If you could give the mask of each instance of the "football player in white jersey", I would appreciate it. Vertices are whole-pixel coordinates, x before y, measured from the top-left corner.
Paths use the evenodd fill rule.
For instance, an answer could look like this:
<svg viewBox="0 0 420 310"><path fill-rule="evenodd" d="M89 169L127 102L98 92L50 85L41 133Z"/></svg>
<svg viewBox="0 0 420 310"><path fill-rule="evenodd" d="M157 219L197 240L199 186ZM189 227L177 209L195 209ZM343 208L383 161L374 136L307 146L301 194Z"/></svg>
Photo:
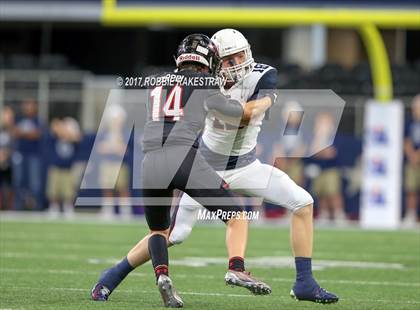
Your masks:
<svg viewBox="0 0 420 310"><path fill-rule="evenodd" d="M256 157L256 151L257 139L265 112L276 100L277 74L276 69L268 65L255 63L252 54L249 43L239 31L232 29L223 29L213 35L212 40L218 48L222 63L221 75L225 78L227 82L223 90L226 95L241 102L244 107L244 114L248 113L247 122L242 123L239 129L229 124L229 120L220 115L210 114L207 118L200 146L200 150L208 162L224 179L229 185L230 189L242 195L261 198L265 201L287 208L292 212L291 223L291 244L296 266L296 280L291 292L291 296L299 300L306 300L321 303L333 303L338 301L338 297L320 287L312 275L312 267L311 263L313 236L313 200L310 194L299 186L282 171L270 165L261 163ZM173 217L172 229L169 239L171 245L180 244L188 237L198 219L198 215L201 205L184 193L181 198ZM139 266L149 260L146 236L128 253L127 257L133 267ZM247 279L229 270L225 277L226 284L248 287Z"/></svg>
<svg viewBox="0 0 420 310"><path fill-rule="evenodd" d="M221 73L227 81L224 91L226 95L241 102L244 106L256 104L252 120L244 126L237 129L229 125L228 120L219 119L217 115L208 116L200 147L202 153L208 162L225 180L229 185L230 189L246 196L263 198L267 202L285 207L291 211L291 244L296 266L296 281L291 291L291 296L299 300L306 300L322 303L333 303L339 301L337 296L320 287L312 275L311 259L312 255L313 231L313 200L310 194L298 185L282 171L269 165L261 163L256 157L256 151L257 139L264 116L264 111L274 103L276 97L275 90L277 86L277 70L269 65L254 62L249 44L245 37L238 31L233 29L223 29L214 34L211 38L218 48L222 63ZM187 238L198 218L198 213L201 207L197 202L184 193L181 197L169 241L173 244L179 244ZM241 282L235 275L228 273L225 279L227 283Z"/></svg>

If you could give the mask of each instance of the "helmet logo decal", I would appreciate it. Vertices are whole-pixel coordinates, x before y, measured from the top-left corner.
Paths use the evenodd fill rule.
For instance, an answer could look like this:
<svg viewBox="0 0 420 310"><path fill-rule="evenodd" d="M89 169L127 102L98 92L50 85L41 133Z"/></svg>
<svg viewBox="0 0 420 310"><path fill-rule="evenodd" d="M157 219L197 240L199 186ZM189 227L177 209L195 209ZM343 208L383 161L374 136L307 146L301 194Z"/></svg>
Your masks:
<svg viewBox="0 0 420 310"><path fill-rule="evenodd" d="M206 66L209 66L209 64L207 60L202 56L197 54L189 53L184 53L186 54L181 54L176 60L176 64L178 65L183 62L197 62L202 64Z"/></svg>
<svg viewBox="0 0 420 310"><path fill-rule="evenodd" d="M196 51L201 53L205 55L208 55L209 50L208 49L203 47L199 45L196 47Z"/></svg>
<svg viewBox="0 0 420 310"><path fill-rule="evenodd" d="M200 60L200 56L198 55L190 54L186 54L184 55L180 55L178 59L180 62L185 61L198 61Z"/></svg>

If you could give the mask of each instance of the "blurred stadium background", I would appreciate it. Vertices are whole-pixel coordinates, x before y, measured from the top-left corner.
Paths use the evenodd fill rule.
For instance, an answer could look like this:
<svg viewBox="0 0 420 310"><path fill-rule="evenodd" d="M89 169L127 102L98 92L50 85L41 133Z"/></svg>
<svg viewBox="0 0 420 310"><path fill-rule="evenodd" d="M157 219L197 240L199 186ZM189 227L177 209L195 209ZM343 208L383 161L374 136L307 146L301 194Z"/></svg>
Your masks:
<svg viewBox="0 0 420 310"><path fill-rule="evenodd" d="M110 89L117 88L116 77L141 76L174 67L173 56L179 43L187 34L200 32L210 35L224 27L237 28L249 39L255 60L278 68L279 89L331 89L346 101L345 109L330 154L295 160L283 157L282 145L272 145L269 132L261 135L259 150L261 160L272 163L289 173L292 178L311 192L316 200L315 220L319 228L315 236L315 268L321 279L343 298L339 309L418 309L420 234L412 229L418 225L420 181L420 91L420 4L415 0L386 1L330 0L264 1L233 0L229 1L197 1L133 0L9 0L0 2L0 308L85 309L96 306L87 300L87 293L101 270L120 258L146 231L145 225L138 225L143 216L142 206L122 207L131 204L127 197L140 195L132 187L132 144L128 149L115 190L77 191L94 142ZM196 309L255 309L244 294L229 295L213 274L222 274L223 229L216 227L197 227L188 245L173 249L175 277L188 300ZM249 256L254 260L250 265L259 275L273 283L273 298L262 298L258 304L260 309L272 309L280 304L285 310L297 307L286 297L293 279L287 230L288 216L284 209L269 204L252 207L261 211L261 220L251 228ZM141 304L148 310L160 305L150 285L153 281L151 272L144 271L129 278L120 292L114 293L110 309L133 308ZM72 204L77 196L102 196L104 204L116 204L114 209ZM182 279L190 275L191 262L185 255L204 261L203 255L213 257L186 282ZM273 257L275 269L266 269L258 259L262 256ZM396 228L407 227L408 231L369 231L359 227ZM124 113L116 109L112 120L117 123L124 119ZM112 226L101 222L99 218L114 219ZM107 183L106 168L100 181ZM301 309L313 309L313 305L300 305ZM103 166L112 166L112 162L104 161ZM325 117L320 126L330 121Z"/></svg>
<svg viewBox="0 0 420 310"><path fill-rule="evenodd" d="M417 1L381 1L342 1L338 7L335 1L261 1L256 8L252 1L213 1L194 8L194 1L174 2L170 1L110 0L73 1L69 0L31 1L1 1L0 6L0 107L2 111L2 172L1 210L43 210L60 200L71 205L75 192L59 190L78 181L88 158L110 89L115 87L116 76L144 76L150 73L173 67L173 55L180 40L189 33L202 32L210 35L222 27L237 27L248 37L256 61L271 64L279 70L279 89L331 89L347 102L334 145L338 154L330 159L312 157L293 163L281 157L270 143L261 142L261 159L272 162L277 157L275 164L289 172L295 180L311 191L323 209L337 208L336 217L357 221L360 217L362 183L362 144L367 100L374 98L385 103L395 98L404 104L406 126L412 121L411 105L416 94L420 94L420 27L419 6ZM419 167L408 168L412 183L410 189L405 186L407 174L398 179L398 211L403 217L407 204L419 206L420 202L414 199L419 190ZM76 149L70 149L62 143L58 152L56 137L65 136L66 132L77 131L78 123L82 132L69 138ZM266 204L262 207L266 218L282 218L285 210ZM120 179L120 195L130 195L131 168ZM407 137L419 146L419 121L417 117L416 132ZM51 170L56 167L72 168L72 177ZM379 170L384 163L379 158L374 164ZM318 210L317 215L325 219L329 214ZM321 189L336 184L329 193ZM383 194L379 191L374 193L380 201ZM23 131L32 132L35 136L24 136ZM71 161L59 157L68 156L73 152ZM142 214L141 206L132 212ZM103 196L113 196L108 190ZM126 164L131 167L130 157ZM22 129L18 135L16 128Z"/></svg>

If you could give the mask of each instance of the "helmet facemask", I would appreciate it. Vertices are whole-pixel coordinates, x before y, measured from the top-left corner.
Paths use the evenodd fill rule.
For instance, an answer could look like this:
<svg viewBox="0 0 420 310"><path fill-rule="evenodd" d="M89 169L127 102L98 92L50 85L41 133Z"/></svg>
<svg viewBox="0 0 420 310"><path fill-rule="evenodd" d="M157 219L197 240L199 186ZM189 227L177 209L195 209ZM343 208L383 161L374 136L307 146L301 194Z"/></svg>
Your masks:
<svg viewBox="0 0 420 310"><path fill-rule="evenodd" d="M229 83L236 83L242 80L249 74L252 72L254 65L254 59L252 58L252 54L249 44L246 48L236 51L229 55L235 54L241 52L245 52L245 59L242 63L220 69L220 75Z"/></svg>

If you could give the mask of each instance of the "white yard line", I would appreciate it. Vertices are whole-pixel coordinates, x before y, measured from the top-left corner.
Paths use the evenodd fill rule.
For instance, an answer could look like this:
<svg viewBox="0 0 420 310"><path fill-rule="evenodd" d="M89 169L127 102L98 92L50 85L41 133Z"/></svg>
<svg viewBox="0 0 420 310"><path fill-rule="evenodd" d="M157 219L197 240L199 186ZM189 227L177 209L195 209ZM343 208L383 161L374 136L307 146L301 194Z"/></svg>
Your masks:
<svg viewBox="0 0 420 310"><path fill-rule="evenodd" d="M146 225L145 216L135 217L126 220L116 216L111 219L103 219L96 213L75 213L73 218L65 218L51 219L48 212L14 211L2 211L0 219L0 223L18 223L20 222L35 223L73 224L98 225L106 225L125 226L129 225L133 226ZM253 229L273 229L278 228L281 230L285 230L289 228L289 221L272 221L263 220L263 221L250 223ZM342 226L323 226L317 225L316 230L348 232L360 232L362 228L356 224L353 226L346 227ZM204 222L198 224L198 226L218 229L224 226L220 221L212 221L212 223ZM420 225L418 227L406 229L401 227L399 231L406 233L414 233L418 234ZM378 232L389 233L389 230L377 229L364 229L365 232Z"/></svg>
<svg viewBox="0 0 420 310"><path fill-rule="evenodd" d="M26 235L29 237L21 236L17 237L12 235L8 236L3 234L0 239L0 245L4 248L9 247L9 243L13 247L18 244L22 245L24 244L26 249L30 248L37 249L43 249L49 247L55 250L78 250L96 248L103 249L105 244L97 240L84 240L84 243L74 242L74 240L68 239L58 238L54 235L46 237L42 236L42 240L32 235ZM371 260L377 257L377 255L371 255L364 253L360 255L352 253L346 253L344 262L351 260L363 260L367 263ZM413 254L400 255L392 254L386 257L394 262L389 264L398 264L399 261L404 260L419 260L420 256ZM337 253L331 252L323 252L317 251L316 255L318 260L325 260L337 256ZM113 244L114 249L119 249L126 250L132 247L133 243L123 243L116 241ZM288 251L274 251L273 254L277 257L290 257L290 252ZM197 255L197 249L185 248L182 252L187 255ZM57 241L49 243L45 241Z"/></svg>
<svg viewBox="0 0 420 310"><path fill-rule="evenodd" d="M104 248L104 244L97 242L99 241L92 240L88 243L84 243L84 244L71 241L64 239L61 242L46 244L46 240L29 240L26 238L16 238L19 239L26 240L24 242L16 241L13 237L1 236L0 243L3 248L8 247L10 243L13 247L17 244L24 244L26 249L30 248L33 249L44 249L49 247L55 250L78 250L95 248L102 249ZM394 261L394 262L387 263L386 269L389 263L393 269L400 269L402 265L396 262L409 259L414 260L419 260L420 256L407 254L408 255L392 255L386 256ZM353 262L356 260L367 260L375 258L377 256L364 254L362 255L357 255L349 253L348 255L346 254L345 260L339 261L345 264L348 262ZM337 253L317 252L317 260L325 261L332 257ZM118 242L112 247L115 249L125 250L130 248L133 243L122 244ZM274 257L288 257L291 261L291 257L288 251L274 251ZM187 255L197 255L197 251L195 249L185 248L182 252ZM364 261L361 264L373 264L377 268L382 266L374 262ZM49 240L60 241L59 239L47 238ZM268 262L272 262L271 258ZM0 257L3 255L0 252ZM294 262L290 261L291 265ZM93 262L96 259L92 259Z"/></svg>
<svg viewBox="0 0 420 310"><path fill-rule="evenodd" d="M63 269L49 269L41 270L27 269L5 268L0 268L0 275L2 272L9 273L19 273L42 274L48 273L49 274L54 274L81 275L91 275L98 276L100 272L86 271L79 271ZM370 281L338 280L334 280L322 279L323 283L343 284L356 285L386 286L405 287L420 287L420 283L412 282L388 282ZM175 273L173 278L194 278L211 279L215 279L222 278L213 275L195 274L189 274ZM294 279L290 278L281 278L276 277L272 278L264 278L267 280L278 282L293 283ZM130 273L130 277L144 277L149 276L152 274L137 272Z"/></svg>
<svg viewBox="0 0 420 310"><path fill-rule="evenodd" d="M87 260L87 258L77 255L72 254L56 255L58 254L53 255L49 254L50 255L40 255L24 252L2 252L1 254L0 252L0 257L8 258L27 259L39 259L50 260L71 261L83 261Z"/></svg>
<svg viewBox="0 0 420 310"><path fill-rule="evenodd" d="M39 290L44 291L46 290L63 291L90 292L90 288L76 288L54 287L44 288L24 286L4 286L0 288L0 289L33 290ZM354 299L341 299L341 301L352 302L379 303L402 304L420 304L420 301L414 300L406 300L402 301L381 299ZM199 292L195 292L191 291L185 292L180 291L179 293L183 295L206 296L222 297L226 297L255 298L255 296L250 294L231 294L221 293ZM118 289L118 293L134 293L151 294L158 292L155 290L136 290ZM272 295L267 298L286 299L290 299L290 297L284 296L280 296Z"/></svg>
<svg viewBox="0 0 420 310"><path fill-rule="evenodd" d="M392 286L398 287L396 286L407 287L420 287L420 283L418 282L390 282L386 281L382 282L376 281L361 281L355 280L357 281L351 280L333 280L321 279L323 280L319 280L323 283L343 284L358 285L362 285L383 286L389 286L394 287ZM292 281L292 279L282 278L271 278L270 280L277 282L288 282Z"/></svg>
<svg viewBox="0 0 420 310"><path fill-rule="evenodd" d="M88 258L83 256L72 254L67 254L63 253L62 255L54 254L45 254L41 255L28 252L1 252L0 256L5 258L28 259L61 260L59 261L78 261L87 262L90 264L114 264L120 260L116 258ZM313 261L313 266L314 270L322 270L328 268L350 268L373 269L400 270L400 271L410 269L403 265L396 263L374 262L353 261L331 260L320 260L318 259ZM247 264L252 268L294 268L294 265L292 257L285 257L273 256L271 257L252 257L247 259ZM202 267L214 265L224 265L226 262L226 258L222 257L198 257L193 256L180 259L174 259L171 261L172 265L191 267Z"/></svg>
<svg viewBox="0 0 420 310"><path fill-rule="evenodd" d="M17 235L9 234L11 235L2 234L0 238L0 243L3 247L18 245L24 244L27 249L28 247L35 248L44 248L48 246L52 246L56 249L80 249L96 247L97 248L103 248L104 244L99 240L95 239L83 240L83 243L75 241L74 238L62 238L56 235L50 235L39 237L29 234ZM409 259L419 259L420 255L418 255L408 253L403 255L395 254L388 255L387 258L397 261ZM378 256L365 253L361 254L349 253L345 254L346 259L350 259L354 260L361 259L371 259ZM337 256L337 253L333 252L317 251L316 256L317 254L318 259L324 258L328 259L328 258ZM121 240L114 240L113 243L122 249L129 249L134 243L122 243ZM286 256L290 255L290 251L288 250L281 251L277 250L272 253L276 256ZM47 245L46 241L56 241ZM192 252L197 252L193 248ZM183 249L186 251L189 249Z"/></svg>

